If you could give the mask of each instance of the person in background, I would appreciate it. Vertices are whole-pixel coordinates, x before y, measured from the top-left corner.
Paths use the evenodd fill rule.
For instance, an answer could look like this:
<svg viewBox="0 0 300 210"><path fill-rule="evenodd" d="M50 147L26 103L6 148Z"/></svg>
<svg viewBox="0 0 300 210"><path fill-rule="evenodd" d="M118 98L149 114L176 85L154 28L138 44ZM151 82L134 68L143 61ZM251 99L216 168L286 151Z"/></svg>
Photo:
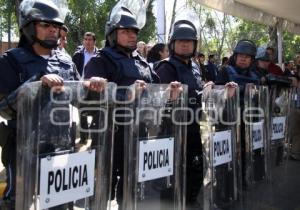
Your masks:
<svg viewBox="0 0 300 210"><path fill-rule="evenodd" d="M218 69L215 63L215 55L211 54L208 58L208 62L206 66L206 70L207 72L206 76L206 80L209 81L215 82L216 80L217 75L218 73Z"/></svg>
<svg viewBox="0 0 300 210"><path fill-rule="evenodd" d="M84 78L85 71L84 69L87 64L90 60L96 53L98 49L97 50L96 43L96 37L94 33L92 32L86 32L83 37L83 46L79 50L75 52L72 59L76 66L81 78ZM86 130L89 128L88 121L88 117L85 113L81 113L80 116L80 125L82 129ZM80 143L82 144L86 144L89 137L89 132L85 131L81 131L80 134Z"/></svg>
<svg viewBox="0 0 300 210"><path fill-rule="evenodd" d="M229 58L227 57L223 57L222 60L222 62L219 68L219 72L223 69L227 67L229 63Z"/></svg>
<svg viewBox="0 0 300 210"><path fill-rule="evenodd" d="M158 63L162 60L163 60L169 56L169 51L167 45L162 43L158 43L153 46L147 55L147 61L151 66L154 69Z"/></svg>
<svg viewBox="0 0 300 210"><path fill-rule="evenodd" d="M297 52L295 59L295 63L297 71L298 78L300 78L300 52Z"/></svg>
<svg viewBox="0 0 300 210"><path fill-rule="evenodd" d="M271 58L271 62L268 68L268 72L273 74L276 75L283 76L284 74L283 70L277 65L275 63L276 57L275 53L275 49L271 47L267 47L267 51Z"/></svg>
<svg viewBox="0 0 300 210"><path fill-rule="evenodd" d="M137 49L136 49L140 56L143 56L141 57L146 58L146 45L144 41L139 41L137 44Z"/></svg>
<svg viewBox="0 0 300 210"><path fill-rule="evenodd" d="M153 44L149 42L149 43L146 44L145 54L145 58L147 58L149 52L152 48L154 45Z"/></svg>
<svg viewBox="0 0 300 210"><path fill-rule="evenodd" d="M285 63L284 75L292 76L296 76L294 69L295 69L294 61L292 60L291 60L287 63Z"/></svg>
<svg viewBox="0 0 300 210"><path fill-rule="evenodd" d="M71 58L69 54L68 53L65 48L66 48L67 44L67 37L69 30L67 26L65 25L64 24L61 28L60 33L60 37L58 41L58 49L67 55Z"/></svg>
<svg viewBox="0 0 300 210"><path fill-rule="evenodd" d="M96 54L97 50L98 50L96 46L96 35L92 32L86 32L83 37L83 41L82 42L83 44L81 48L79 48L79 50L75 52L72 58L72 59L76 66L79 73L82 78L84 77L84 68L91 58L92 57Z"/></svg>
<svg viewBox="0 0 300 210"><path fill-rule="evenodd" d="M203 81L205 81L206 75L207 74L205 64L204 65L205 60L205 56L204 54L200 52L196 52L194 57L191 59L198 65L200 74L202 77Z"/></svg>

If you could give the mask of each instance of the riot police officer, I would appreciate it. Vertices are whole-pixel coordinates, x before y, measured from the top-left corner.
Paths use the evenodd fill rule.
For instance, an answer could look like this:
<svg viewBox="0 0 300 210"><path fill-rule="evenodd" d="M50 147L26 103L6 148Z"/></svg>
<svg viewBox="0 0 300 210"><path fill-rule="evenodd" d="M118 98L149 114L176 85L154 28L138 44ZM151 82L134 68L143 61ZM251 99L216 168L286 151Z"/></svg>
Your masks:
<svg viewBox="0 0 300 210"><path fill-rule="evenodd" d="M106 23L105 33L106 39L106 46L97 52L96 56L92 58L85 68L85 78L89 78L95 76L106 78L110 82L114 82L119 86L128 86L137 83L144 88L146 83L155 83L159 82L159 78L151 69L148 63L136 52L137 40L137 36L140 29L137 23L136 18L130 10L123 6L115 13L111 12L109 20ZM124 143L124 126L118 126L115 136L113 162L113 169L112 186L114 190L116 186L117 199L119 206L122 205L123 183ZM117 91L117 100L125 100L125 90L123 89ZM97 124L97 117L93 117L93 121L92 124Z"/></svg>
<svg viewBox="0 0 300 210"><path fill-rule="evenodd" d="M258 77L254 72L252 68L255 60L256 51L256 47L255 43L250 40L243 39L238 42L233 52L234 52L230 59L229 65L222 71L221 71L217 77L216 84L225 84L228 82L235 82L241 87L241 91L246 84L247 83L253 83L257 84L259 82L259 78Z"/></svg>
<svg viewBox="0 0 300 210"><path fill-rule="evenodd" d="M168 83L173 81L177 81L188 85L188 91L189 107L195 110L201 106L201 97L200 93L202 89L200 72L196 64L191 60L196 51L197 43L197 32L195 26L190 21L184 20L180 20L174 23L169 42L169 47L170 57L162 62L157 66L156 71L160 78L162 83ZM194 120L192 124L188 125L187 131L187 154L186 195L187 206L192 205L195 203L202 184L203 171L202 170L202 148L198 123Z"/></svg>
<svg viewBox="0 0 300 210"><path fill-rule="evenodd" d="M266 48L260 47L258 47L257 52L255 57L256 61L256 67L254 70L255 74L260 78L260 83L263 85L265 85L267 81L266 82L266 77L268 73L268 68L271 62L271 57L267 51Z"/></svg>
<svg viewBox="0 0 300 210"><path fill-rule="evenodd" d="M14 209L16 174L16 112L18 111L13 108L15 104L11 104L7 99L9 95L19 88L25 83L33 81L41 81L43 85L48 87L61 86L65 80L78 80L78 75L75 66L70 58L56 49L59 37L60 29L64 22L64 18L61 14L59 9L51 1L45 0L37 0L33 1L29 0L24 0L20 6L20 31L21 37L17 48L12 49L3 54L0 58L0 96L1 102L6 103L8 108L0 109L0 114L8 120L8 129L13 132L9 135L9 139L4 139L5 142L2 148L2 161L7 171L7 186L4 195L4 199L9 203L7 209ZM100 87L103 88L104 80L99 78L92 78L97 81L90 83L90 88L98 91Z"/></svg>

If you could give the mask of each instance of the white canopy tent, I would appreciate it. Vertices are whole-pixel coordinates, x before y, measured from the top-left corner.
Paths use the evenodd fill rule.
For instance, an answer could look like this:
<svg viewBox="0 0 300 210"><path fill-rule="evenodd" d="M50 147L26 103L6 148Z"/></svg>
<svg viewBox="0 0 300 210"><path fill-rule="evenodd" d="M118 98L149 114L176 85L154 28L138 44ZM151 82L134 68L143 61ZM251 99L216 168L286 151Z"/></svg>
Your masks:
<svg viewBox="0 0 300 210"><path fill-rule="evenodd" d="M230 14L244 19L250 20L261 23L267 25L277 26L278 40L278 59L279 63L282 63L282 31L285 30L292 32L292 33L300 35L300 0L194 0L202 5Z"/></svg>

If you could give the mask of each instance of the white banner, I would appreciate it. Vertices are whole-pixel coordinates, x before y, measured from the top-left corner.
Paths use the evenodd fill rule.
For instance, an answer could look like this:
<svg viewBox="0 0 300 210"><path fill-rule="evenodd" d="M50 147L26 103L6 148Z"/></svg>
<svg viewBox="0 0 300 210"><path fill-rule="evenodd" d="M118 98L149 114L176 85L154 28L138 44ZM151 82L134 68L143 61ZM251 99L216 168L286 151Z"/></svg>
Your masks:
<svg viewBox="0 0 300 210"><path fill-rule="evenodd" d="M155 179L169 176L173 175L174 155L174 138L162 138L164 139L159 139L143 141L139 141L139 173L138 182L142 182Z"/></svg>
<svg viewBox="0 0 300 210"><path fill-rule="evenodd" d="M166 19L165 10L165 0L157 0L156 3L157 7L156 8L157 13L156 18L157 16L156 20L157 34L158 43L165 43L165 33L166 29L165 22L166 22L165 17Z"/></svg>
<svg viewBox="0 0 300 210"><path fill-rule="evenodd" d="M263 129L264 121L260 122L252 123L252 128L251 130L252 134L251 138L252 136L252 140L253 148L251 149L255 150L261 148L263 148L264 147L263 142L263 135L264 137Z"/></svg>
<svg viewBox="0 0 300 210"><path fill-rule="evenodd" d="M272 125L271 130L272 128L272 133L271 140L275 140L282 139L285 137L285 131L286 117L284 116L282 117L273 117L272 120Z"/></svg>
<svg viewBox="0 0 300 210"><path fill-rule="evenodd" d="M226 131L216 132L217 133L213 134L213 166L216 166L224 164L232 161L232 147L231 131L230 130Z"/></svg>
<svg viewBox="0 0 300 210"><path fill-rule="evenodd" d="M44 209L67 203L76 200L88 197L94 195L94 179L95 157L95 150L94 150L70 154L59 155L51 157L42 158L40 164L40 196L39 201L41 209Z"/></svg>

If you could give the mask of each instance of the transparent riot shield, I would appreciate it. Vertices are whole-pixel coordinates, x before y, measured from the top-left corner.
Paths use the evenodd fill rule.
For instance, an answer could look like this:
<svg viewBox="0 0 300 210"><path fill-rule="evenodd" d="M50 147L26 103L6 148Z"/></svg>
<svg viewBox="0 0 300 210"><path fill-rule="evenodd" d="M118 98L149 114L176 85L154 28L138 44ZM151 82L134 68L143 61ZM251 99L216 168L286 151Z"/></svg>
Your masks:
<svg viewBox="0 0 300 210"><path fill-rule="evenodd" d="M241 188L241 156L239 134L239 99L238 90L229 92L222 86L215 86L210 89L206 88L202 96L202 106L201 137L203 148L204 173L203 190L204 205L203 209L207 210L214 209L241 209L239 201L242 193Z"/></svg>
<svg viewBox="0 0 300 210"><path fill-rule="evenodd" d="M256 182L266 179L268 176L267 165L269 150L269 135L268 131L269 123L269 91L267 86L256 86L253 84L247 84L245 91L244 100L244 107L242 119L243 119L242 124L243 123L245 133L241 134L243 139L245 139L243 147L244 151L243 172L244 176L243 177L244 186L248 189L253 188Z"/></svg>
<svg viewBox="0 0 300 210"><path fill-rule="evenodd" d="M293 88L292 91L292 100L290 113L289 122L289 130L288 134L289 134L290 151L290 155L293 159L300 160L300 131L299 127L300 121L300 83L299 83L297 88Z"/></svg>
<svg viewBox="0 0 300 210"><path fill-rule="evenodd" d="M272 182L276 182L283 178L283 174L282 174L286 160L288 149L288 140L287 136L288 132L288 118L290 110L291 92L291 88L287 87L273 86L270 89L270 110L271 114L270 119L270 135L271 139L270 144L270 174Z"/></svg>
<svg viewBox="0 0 300 210"><path fill-rule="evenodd" d="M131 122L125 132L125 158L124 203L124 210L180 210L184 208L185 172L185 147L186 125L184 121L186 113L185 107L187 94L187 89L185 85L180 97L173 101L169 101L169 85L162 85L148 84L146 89L138 94L129 109L132 110Z"/></svg>
<svg viewBox="0 0 300 210"><path fill-rule="evenodd" d="M108 83L104 92L93 92L88 90L85 82L65 82L64 86L51 88L42 86L40 82L28 83L19 93L17 124L17 167L16 198L16 209L20 210L55 209L92 209L96 210L106 209L110 194L113 135L113 124L111 115L113 106L111 98L116 86L112 83ZM86 144L80 144L79 133L84 128L80 128L79 117L84 114L89 117L90 124L87 131L90 135Z"/></svg>

